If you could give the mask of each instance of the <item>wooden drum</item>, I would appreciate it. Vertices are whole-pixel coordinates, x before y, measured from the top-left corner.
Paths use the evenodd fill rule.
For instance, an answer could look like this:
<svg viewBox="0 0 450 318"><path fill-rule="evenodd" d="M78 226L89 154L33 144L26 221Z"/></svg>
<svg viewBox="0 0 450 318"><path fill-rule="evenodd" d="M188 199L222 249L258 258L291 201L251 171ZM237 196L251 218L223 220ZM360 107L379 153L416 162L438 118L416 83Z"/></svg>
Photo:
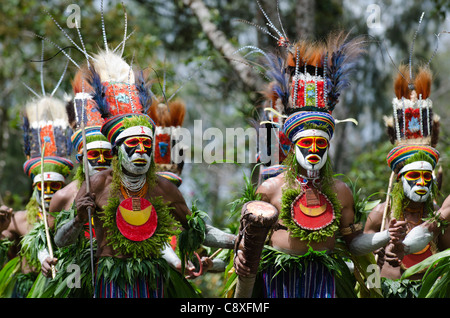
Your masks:
<svg viewBox="0 0 450 318"><path fill-rule="evenodd" d="M279 213L276 207L269 203L264 201L250 201L243 205L241 212L241 219L238 238L236 242L235 250L241 250L245 257L246 261L245 265L249 267L251 274L244 277L239 275L235 294L235 298L247 298L251 297L252 292L260 260L261 253L268 233L277 222Z"/></svg>

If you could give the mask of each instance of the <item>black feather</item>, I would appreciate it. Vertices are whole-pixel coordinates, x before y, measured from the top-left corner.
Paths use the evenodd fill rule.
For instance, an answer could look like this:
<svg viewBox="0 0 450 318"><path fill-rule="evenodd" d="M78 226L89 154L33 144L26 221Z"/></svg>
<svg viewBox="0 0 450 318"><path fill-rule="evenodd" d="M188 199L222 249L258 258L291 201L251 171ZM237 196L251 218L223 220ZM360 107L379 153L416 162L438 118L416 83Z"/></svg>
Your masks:
<svg viewBox="0 0 450 318"><path fill-rule="evenodd" d="M151 91L151 84L146 83L144 79L143 72L139 71L135 73L135 82L136 88L138 92L139 100L141 104L143 109L142 112L146 114L151 105L152 104L153 94Z"/></svg>
<svg viewBox="0 0 450 318"><path fill-rule="evenodd" d="M269 68L267 72L267 76L273 80L274 85L273 87L275 91L280 99L286 111L289 106L289 100L290 94L289 79L290 77L283 58L277 55L273 54L268 54L267 56L268 66Z"/></svg>
<svg viewBox="0 0 450 318"><path fill-rule="evenodd" d="M66 111L68 118L69 125L73 128L71 129L76 129L77 122L74 108L74 104L73 100L71 100L66 103Z"/></svg>
<svg viewBox="0 0 450 318"><path fill-rule="evenodd" d="M31 148L30 148L29 121L27 116L23 116L23 125L22 125L24 144L24 152L26 156L29 156L30 154Z"/></svg>
<svg viewBox="0 0 450 318"><path fill-rule="evenodd" d="M100 77L100 75L96 72L94 68L91 68L90 72L89 83L94 90L93 95L93 99L96 103L96 107L100 113L103 119L104 118L108 118L110 114L110 112L106 99L106 88L102 83Z"/></svg>

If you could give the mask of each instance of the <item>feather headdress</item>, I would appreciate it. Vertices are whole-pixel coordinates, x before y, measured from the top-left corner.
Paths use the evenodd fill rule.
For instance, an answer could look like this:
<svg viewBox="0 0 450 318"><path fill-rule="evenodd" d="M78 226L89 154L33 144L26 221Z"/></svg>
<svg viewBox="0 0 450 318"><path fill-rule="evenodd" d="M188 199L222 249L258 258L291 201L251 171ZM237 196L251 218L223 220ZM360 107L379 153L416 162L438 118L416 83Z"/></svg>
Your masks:
<svg viewBox="0 0 450 318"><path fill-rule="evenodd" d="M393 109L393 115L384 117L388 136L392 144L396 145L403 144L422 144L436 147L438 142L440 126L440 117L433 112L433 104L430 98L431 94L432 74L430 68L422 66L418 69L414 79L409 79L408 66L401 65L394 81L394 88L395 96L392 101Z"/></svg>
<svg viewBox="0 0 450 318"><path fill-rule="evenodd" d="M71 153L71 146L70 137L72 133L65 110L65 105L63 101L55 97L43 95L45 96L33 98L26 104L23 116L24 122L23 128L25 152L27 159L23 167L26 174L32 179L34 183L40 180L41 170L41 160L43 156L45 176L43 180L51 180L64 181L73 167L73 163L68 158Z"/></svg>
<svg viewBox="0 0 450 318"><path fill-rule="evenodd" d="M135 74L132 68L122 57L126 41L131 34L127 35L127 15L124 7L125 27L124 36L123 40L115 49L109 48L107 40L104 20L103 15L103 1L101 1L101 18L104 49L95 54L88 53L85 47L79 28L76 28L81 44L80 46L71 38L51 15L47 12L54 22L72 44L85 56L86 62L86 66L82 67L76 62L56 44L50 41L49 42L58 47L63 54L81 71L75 78L73 87L78 91L82 88L82 93L87 93L91 95L92 100L101 116L105 121L102 127L102 132L113 145L117 137L123 129L121 122L124 118L137 117L137 125L143 125L146 120L142 120L142 116L147 118L147 127L150 131L154 130L154 124L146 114L151 98L151 93L147 87L141 83L136 84L135 78ZM140 102L146 101L144 105Z"/></svg>

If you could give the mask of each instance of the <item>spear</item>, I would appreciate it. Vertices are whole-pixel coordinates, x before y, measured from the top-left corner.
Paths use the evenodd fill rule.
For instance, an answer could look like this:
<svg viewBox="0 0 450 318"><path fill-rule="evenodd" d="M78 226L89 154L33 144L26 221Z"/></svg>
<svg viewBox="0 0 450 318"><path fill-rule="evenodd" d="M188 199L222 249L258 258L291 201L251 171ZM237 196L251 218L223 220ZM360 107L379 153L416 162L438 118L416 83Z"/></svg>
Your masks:
<svg viewBox="0 0 450 318"><path fill-rule="evenodd" d="M45 205L44 194L44 158L46 142L44 138L44 142L41 154L41 203L43 215L44 224L46 236L47 244L49 252L50 258L53 259L53 250L52 245L50 240L49 227L47 221L47 217ZM52 274L52 278L55 278L56 272L54 265L51 265Z"/></svg>

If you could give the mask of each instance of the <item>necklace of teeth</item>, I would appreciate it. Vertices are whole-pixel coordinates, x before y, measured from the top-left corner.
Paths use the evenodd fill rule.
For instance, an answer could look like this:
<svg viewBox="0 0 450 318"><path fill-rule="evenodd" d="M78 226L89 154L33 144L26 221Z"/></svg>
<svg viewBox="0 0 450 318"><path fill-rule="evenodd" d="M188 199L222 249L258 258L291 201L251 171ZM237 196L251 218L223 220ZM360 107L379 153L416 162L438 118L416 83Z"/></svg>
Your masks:
<svg viewBox="0 0 450 318"><path fill-rule="evenodd" d="M142 189L146 182L147 181L146 174L136 176L132 176L122 173L121 172L120 177L121 181L125 188L131 191L132 192L136 192Z"/></svg>

